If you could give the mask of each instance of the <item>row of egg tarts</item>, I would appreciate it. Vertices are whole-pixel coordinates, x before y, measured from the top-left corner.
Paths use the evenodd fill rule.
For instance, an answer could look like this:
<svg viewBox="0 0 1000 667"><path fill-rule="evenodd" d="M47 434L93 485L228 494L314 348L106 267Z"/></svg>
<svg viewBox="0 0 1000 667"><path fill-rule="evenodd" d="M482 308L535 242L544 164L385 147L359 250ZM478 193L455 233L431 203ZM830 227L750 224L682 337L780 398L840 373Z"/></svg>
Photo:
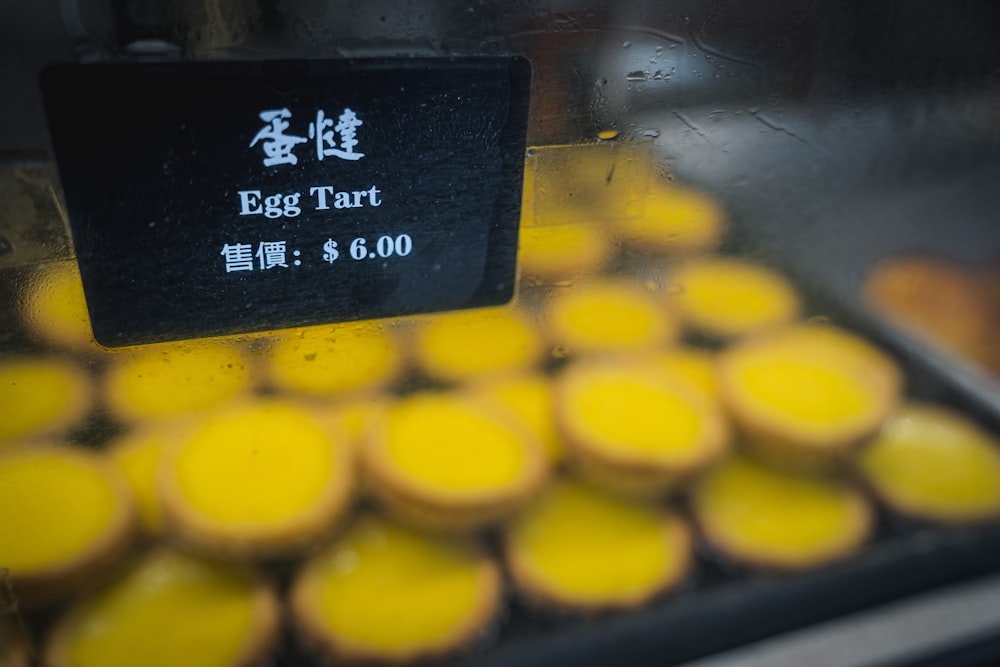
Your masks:
<svg viewBox="0 0 1000 667"><path fill-rule="evenodd" d="M495 621L501 604L499 567L475 538L437 536L367 512L353 517L330 544L322 544L300 564L288 600L291 616L307 644L340 659L408 660L447 654L477 640ZM279 606L271 586L244 565L224 564L161 544L66 613L52 631L45 649L46 665L130 665L141 655L145 664L237 664L265 654L274 638ZM626 499L562 475L503 529L502 555L514 585L531 604L580 611L636 607L676 586L692 567L691 530L678 513L660 503ZM816 565L851 552L864 538L870 517L862 496L845 485L781 472L735 455L719 465L687 495L695 520L710 547L739 560L775 569L797 569ZM74 524L91 500L78 482L69 484L80 513L56 506L62 521ZM73 455L34 450L34 455L70 465ZM43 474L47 466L35 457L29 479ZM920 411L909 410L895 420L904 422L920 418ZM34 509L29 499L21 498L25 511ZM0 469L9 472L11 459L5 459ZM884 437L899 438L896 426ZM60 472L64 483L73 473ZM124 508L122 497L113 506Z"/></svg>
<svg viewBox="0 0 1000 667"><path fill-rule="evenodd" d="M627 410L642 405L669 412L680 425L686 413L673 402L662 403L663 376L654 369L665 367L673 399L679 389L689 403L697 385L714 397L719 391L732 396L732 381L722 382L706 351L673 351L625 361L574 364L560 376L557 402L575 400L589 416L608 404L607 383L617 384L610 412L618 417L581 424L584 433L569 437L553 412L549 377L538 375L491 381L488 393L519 413L553 460L564 458L567 441L574 470L588 478L587 484L558 475L505 532L521 535L504 541L528 546L504 549L509 572L523 593L537 604L581 610L635 606L673 586L690 566L690 528L676 514L649 500L626 500L621 496L648 495L684 487L694 490L684 494L692 508L710 508L695 515L706 542L732 558L779 570L811 566L850 551L863 540L871 520L865 497L851 487L799 475L790 475L740 455L719 457L724 446L707 447L709 454L664 468L663 461L649 456L648 415L635 418ZM675 339L681 322L702 334L728 341L796 317L799 308L796 294L777 276L748 263L712 260L687 262L667 280L673 316L664 318L662 301L651 306L648 292L615 281L562 288L543 311L549 341L560 353L580 358L604 352L667 343ZM732 417L723 412L722 424L736 420L742 432L750 434L747 449L781 463L816 468L837 460L876 418L859 419L833 438L816 436L816 420L822 432L837 415L823 409L826 403L851 408L851 384L812 375L800 365L816 356L832 355L839 365L857 369L869 390L852 397L867 405L872 396L881 396L883 408L899 390L895 374L856 341L828 328L827 334L774 336L780 353L774 358L774 343L751 345L725 377L747 380L753 393L771 399L790 396L789 386L823 385L837 397L832 401L804 395L783 406L805 420L778 420L776 438L773 405L724 401ZM922 515L943 521L982 518L995 512L995 451L985 435L950 413L920 407L906 408L887 423L884 432L891 446L869 447L864 452L886 452L861 468L889 470L904 492L892 505L920 514L905 488L958 507ZM425 375L454 382L517 365L525 356L536 363L537 346L508 344L538 338L508 321L507 315L492 311L428 319L422 334L407 339L407 348L440 350L438 365L422 363ZM567 274L590 273L609 260L608 233L592 226L557 224L522 233L522 269L539 281L561 283ZM619 223L617 233L630 245L661 245L660 250L704 250L718 242L718 210L709 200L692 195L680 203L698 213L694 227L665 215L666 227L639 225L626 234L628 223ZM413 491L388 474L378 498L409 523L429 524L437 529L467 527L497 519L510 509L477 507L461 513L415 501ZM328 567L315 566L312 571L339 571L355 560L359 547L346 535L365 534L369 545L396 541L388 535L413 533L410 529L373 515L355 519L363 528L349 528ZM317 361L317 344L338 339L329 333L302 332L291 337L281 368L293 371L300 360ZM329 373L311 373L299 378L295 393L321 395L360 389ZM383 402L361 399L340 410L340 425L353 428L389 407ZM317 622L307 635L339 657L372 657L341 636L332 640ZM233 556L232 547L201 541L198 529L173 530L183 534L182 543ZM177 377L167 383L174 391L152 392L200 402L198 384L185 385ZM476 604L477 613L463 612L462 629L483 627L492 605ZM444 647L410 644L402 653L409 657L445 653ZM956 463L944 442L973 441ZM407 579L386 588L392 595L428 578L423 575ZM161 362L178 369L184 349L160 354ZM624 443L606 443L607 429L630 432ZM466 642L474 633L448 636L448 650ZM496 565L473 568L484 573L480 581L496 580ZM784 377L759 373L759 365L783 367ZM376 609L364 623L370 633L380 626ZM729 427L725 426L704 442L725 442ZM933 466L912 466L915 446L922 460L931 457ZM378 644L392 634L383 628L367 641ZM435 409L424 406L414 413L418 422ZM707 475L695 475L699 465L715 461ZM366 470L378 470L378 457L367 456ZM150 464L134 454L133 472ZM148 493L146 518L158 516ZM322 604L313 600L313 619L334 611L318 612ZM460 448L443 455L449 461L464 454ZM924 437L919 434L940 431L944 422L944 437ZM817 540L822 546L819 557L808 552ZM670 205L677 211L678 191L671 191ZM118 415L125 422L147 421L149 416L128 418ZM982 473L969 485L970 467ZM133 451L121 441L111 451ZM118 640L118 648L127 652L130 642ZM269 383L274 390L282 381L272 376ZM838 539L815 529L817 522ZM574 252L574 237L586 238ZM366 356L355 351L351 356L364 363ZM635 515L636 507L643 507L645 519ZM446 422L463 421L450 412ZM142 440L142 431L137 429L130 437ZM321 364L307 363L307 370L316 370ZM571 385L584 388L579 393L565 388ZM150 562L176 558L158 555ZM365 604L350 604L351 609L365 609ZM628 549L615 548L618 543L634 545ZM494 587L485 583L478 590L489 591ZM940 470L952 471L940 481ZM927 468L936 469L928 482ZM406 557L393 558L391 562L406 562ZM622 561L624 550L633 561ZM481 602L492 597L471 596ZM577 406L569 414L582 414ZM142 394L133 389L122 394Z"/></svg>
<svg viewBox="0 0 1000 667"><path fill-rule="evenodd" d="M427 456L414 458L405 452L391 453L390 436L378 445L365 444L362 459L372 485L383 504L410 523L430 524L434 529L473 527L517 513L504 535L506 562L516 586L531 600L553 606L587 610L635 606L675 585L690 565L690 532L684 521L655 502L625 500L567 478L548 486L525 513L515 511L533 492L522 485L514 494L482 503L483 484L507 482L496 475L518 468L503 444L532 442L523 425L511 435L511 421L462 391L441 395L418 394L393 405L386 432L398 429L433 441L426 453L459 466L428 465ZM704 450L705 438L677 442L679 428L671 427L650 440L667 412L675 425L689 415L678 403L704 411L707 395L695 399L694 383L683 388L679 377L655 371L664 354L627 359L579 361L559 373L552 421L559 436L569 444L577 469L592 482L631 495L661 492L678 486L678 477L689 473L691 451L718 455L719 442ZM240 557L299 550L305 543L268 533L260 543L248 538L245 523L228 534L221 524L205 526L199 512L240 522L239 512L248 512L254 523L294 505L294 493L310 487L305 469L324 467L306 454L304 471L290 471L281 433L303 430L308 419L322 423L295 406L266 402L215 416L201 424L183 447L200 450L191 462L178 455L172 467L189 475L187 489L178 482L161 483L161 502L170 506L175 535L209 553ZM781 570L812 566L854 550L866 536L871 519L864 497L845 483L786 474L742 456L733 456L714 466L686 495L706 542L735 559ZM923 491L929 493L933 518L948 521L983 518L996 512L996 444L961 419L939 410L908 406L891 419L876 442L864 450L861 467L877 485L879 469L911 474L919 461L925 461ZM850 377L852 354L861 353L861 383L869 382L871 367L881 362L865 342L832 328L795 326L732 345L721 357L717 377L726 405L727 367L781 340L777 366L789 365L799 374L813 357L832 358L833 364L819 364L821 377L845 366ZM317 598L312 600L312 629L320 628L317 642L339 656L360 657L337 636L336 613ZM788 453L789 448L830 447L830 440L801 440L802 431L788 421L779 449L758 449L767 440L759 438L757 453ZM331 577L358 554L353 546L323 565L303 569ZM490 432L486 417L501 431L488 438L484 460L469 459L469 439ZM241 469L240 457L250 450L256 477L231 480L220 488L228 469ZM437 486L429 506L411 495L400 504L398 496L422 490L405 484L413 481ZM8 500L11 507L29 507L43 488L67 486L34 482L28 496ZM375 518L365 534L405 529ZM284 466L284 491L264 492ZM35 462L14 473L14 481L46 467ZM439 650L407 644L409 655L432 655ZM665 471L659 468L663 454L683 454L681 469L675 456ZM476 492L464 506L460 487L471 482ZM598 408L579 408L578 401L609 405L609 418ZM839 405L850 407L836 381L831 383ZM186 503L194 505L178 513L171 490ZM821 427L829 433L831 415L820 410ZM255 493L241 496L239 487L253 483ZM801 418L804 405L797 399L790 407ZM368 630L381 627L375 610ZM480 478L467 473L486 462ZM882 396L883 380L868 388ZM497 580L495 565L482 580ZM848 441L860 437L852 421ZM813 451L799 463L816 464ZM283 535L301 534L301 524ZM44 515L36 514L34 520L48 525ZM392 557L391 562L404 563L407 557ZM396 433L401 443L413 439ZM512 475L521 485L525 475ZM630 427L645 419L642 429ZM882 491L891 498L891 484ZM317 580L310 589L327 585ZM419 573L413 581L427 582ZM339 482L327 488L343 489ZM53 508L49 498L42 505Z"/></svg>
<svg viewBox="0 0 1000 667"><path fill-rule="evenodd" d="M317 396L341 395L390 386L411 366L431 379L447 382L543 363L552 349L572 354L650 347L675 341L684 325L714 336L730 337L794 318L800 308L796 292L778 275L758 265L730 259L691 260L665 279L669 284L666 295L622 279L593 279L555 289L543 305L519 303L509 308L409 318L377 324L352 324L296 330L279 335L258 337L249 344L204 341L148 346L131 351L105 352L92 343L78 274L71 263L55 264L37 274L27 297L24 320L57 353L76 351L105 369L102 376L101 407L113 418L125 423L176 416L219 404L255 388ZM55 358L14 360L3 366L3 387L18 383L20 388L2 397L18 407L0 427L0 440L56 432L77 423L91 405L86 373Z"/></svg>
<svg viewBox="0 0 1000 667"><path fill-rule="evenodd" d="M667 317L643 290L613 281L554 301L545 316L547 338L515 310L403 319L402 334L414 334L414 341L400 341L395 325L303 329L276 339L258 338L252 346L185 344L152 346L134 353L107 354L93 343L78 270L71 261L47 265L31 274L17 296L23 328L50 350L80 356L89 364L110 367L102 383L101 409L124 423L177 416L221 403L255 385L307 395L343 394L389 385L411 364L433 378L450 382L539 361L547 341L582 352L650 345L677 337L677 317ZM524 217L519 260L521 271L529 280L558 281L570 275L593 275L610 259L615 238L629 247L681 255L709 251L718 245L725 229L723 210L711 197L662 183L650 190L645 217L618 220L611 234L604 224L568 224L568 220L616 218L614 198L587 199L588 209L559 206L543 210L533 205L533 182L542 180L557 189L575 187L576 164L607 169L598 146L573 147L569 167L542 174L526 173ZM17 383L19 388L0 396L9 407L7 419L0 421L0 441L63 431L79 423L92 404L85 372L55 360L29 358L4 365L0 391ZM798 306L793 292L764 271L731 263L688 271L690 280L709 287L709 294L688 301L743 302L742 280L748 279L776 295L741 316L772 321L789 316ZM697 304L688 318L698 325ZM414 364L402 351L419 353ZM723 292L713 288L721 272ZM470 348L479 341L489 354ZM711 313L704 323L712 331Z"/></svg>

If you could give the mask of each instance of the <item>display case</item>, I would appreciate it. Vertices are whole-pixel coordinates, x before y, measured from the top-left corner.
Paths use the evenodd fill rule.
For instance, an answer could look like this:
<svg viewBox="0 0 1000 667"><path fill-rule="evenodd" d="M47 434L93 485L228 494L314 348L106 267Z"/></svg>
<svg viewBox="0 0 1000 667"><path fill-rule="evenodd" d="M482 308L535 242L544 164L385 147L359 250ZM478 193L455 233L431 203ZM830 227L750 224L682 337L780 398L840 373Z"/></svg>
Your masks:
<svg viewBox="0 0 1000 667"><path fill-rule="evenodd" d="M847 655L831 664L990 664L1000 620L960 610L997 609L996 554L1000 544L1000 231L997 8L990 3L855 3L539 2L70 2L34 4L17 0L0 7L0 322L0 664L14 666L428 664L678 664L828 630L827 658L842 623L908 635L947 616L954 631L940 642L886 639L898 652ZM907 625L886 626L877 614L923 598L940 603Z"/></svg>

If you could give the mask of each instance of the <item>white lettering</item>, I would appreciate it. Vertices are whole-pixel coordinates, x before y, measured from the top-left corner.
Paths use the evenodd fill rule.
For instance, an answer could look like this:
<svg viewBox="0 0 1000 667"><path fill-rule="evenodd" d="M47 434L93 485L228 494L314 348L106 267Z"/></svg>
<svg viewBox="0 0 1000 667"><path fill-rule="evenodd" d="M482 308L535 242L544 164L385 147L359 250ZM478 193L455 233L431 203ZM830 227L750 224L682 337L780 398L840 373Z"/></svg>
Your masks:
<svg viewBox="0 0 1000 667"><path fill-rule="evenodd" d="M334 205L337 209L351 208L354 206L351 202L351 193L346 191L341 192L337 192Z"/></svg>
<svg viewBox="0 0 1000 667"><path fill-rule="evenodd" d="M260 205L260 201L262 194L260 190L247 190L238 192L241 204L240 215L256 215L262 213L263 209Z"/></svg>
<svg viewBox="0 0 1000 667"><path fill-rule="evenodd" d="M326 198L328 194L332 194L334 190L333 186L318 186L310 188L310 195L317 195L317 203L316 210L325 210L329 209Z"/></svg>
<svg viewBox="0 0 1000 667"><path fill-rule="evenodd" d="M262 215L270 219L298 217L303 211L300 204L301 194L297 192L288 194L276 193L266 196L259 190L242 190L237 192L240 204L239 216ZM369 206L380 207L383 201L381 197L382 191L374 185L365 190L338 191L331 185L311 186L308 191L314 205L314 210L345 209Z"/></svg>

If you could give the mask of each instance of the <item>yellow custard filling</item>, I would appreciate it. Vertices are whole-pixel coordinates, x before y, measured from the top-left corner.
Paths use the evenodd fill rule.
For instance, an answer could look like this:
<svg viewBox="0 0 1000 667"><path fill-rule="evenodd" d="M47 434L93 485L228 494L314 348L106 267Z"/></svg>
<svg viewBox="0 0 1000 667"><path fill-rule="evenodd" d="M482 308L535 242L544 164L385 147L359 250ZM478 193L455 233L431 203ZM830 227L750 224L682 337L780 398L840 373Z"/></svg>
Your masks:
<svg viewBox="0 0 1000 667"><path fill-rule="evenodd" d="M112 410L125 419L160 418L196 412L216 407L246 391L250 384L250 372L247 359L235 346L209 342L155 345L122 353L109 370L105 379L107 397Z"/></svg>
<svg viewBox="0 0 1000 667"><path fill-rule="evenodd" d="M577 224L562 224L550 226L522 227L520 232L518 261L520 269L525 275L549 280L569 279L575 276L595 272L609 259L612 249L605 235L595 222L582 222Z"/></svg>
<svg viewBox="0 0 1000 667"><path fill-rule="evenodd" d="M412 485L432 493L459 497L468 495L502 493L518 488L537 463L533 460L541 454L534 442L528 440L523 432L474 401L447 395L422 395L402 401L391 410L386 423L384 437L379 443L386 461L395 475Z"/></svg>
<svg viewBox="0 0 1000 667"><path fill-rule="evenodd" d="M184 442L171 462L170 478L186 504L195 512L224 532L268 533L293 523L312 512L324 497L331 485L344 486L349 463L328 432L306 412L292 405L277 401L259 401L224 412L203 421Z"/></svg>
<svg viewBox="0 0 1000 667"><path fill-rule="evenodd" d="M554 401L551 380L542 374L531 374L498 380L483 385L478 389L486 396L497 401L510 410L525 423L542 445L549 460L555 462L562 460L565 454L565 446L556 426L554 416Z"/></svg>
<svg viewBox="0 0 1000 667"><path fill-rule="evenodd" d="M556 292L547 305L545 316L551 342L566 349L569 353L582 353L603 350L626 350L649 347L673 339L677 333L675 324L664 307L642 288L623 282L608 281L577 284Z"/></svg>
<svg viewBox="0 0 1000 667"><path fill-rule="evenodd" d="M135 499L142 528L151 533L158 533L163 524L162 511L156 486L159 469L171 440L166 430L161 428L150 428L130 433L115 441L111 449L111 460L126 480Z"/></svg>
<svg viewBox="0 0 1000 667"><path fill-rule="evenodd" d="M11 450L0 457L0 568L9 568L14 576L31 576L37 573L69 567L81 559L85 559L104 542L111 541L124 532L129 507L126 493L110 470L89 454L51 446Z"/></svg>
<svg viewBox="0 0 1000 667"><path fill-rule="evenodd" d="M239 667L254 659L250 649L256 645L263 652L267 636L275 631L276 603L262 587L240 571L174 552L161 551L153 554L113 584L77 607L58 626L48 653L52 667L177 667Z"/></svg>
<svg viewBox="0 0 1000 667"><path fill-rule="evenodd" d="M794 288L783 276L763 266L733 259L715 259L688 262L673 276L677 287L674 300L683 318L694 327L713 335L726 337L742 335L789 321L799 316L800 300Z"/></svg>
<svg viewBox="0 0 1000 667"><path fill-rule="evenodd" d="M83 418L90 405L90 381L84 371L71 364L40 358L21 357L0 361L0 441L28 437L44 433L52 433L71 426Z"/></svg>
<svg viewBox="0 0 1000 667"><path fill-rule="evenodd" d="M268 357L268 369L274 385L282 389L312 394L342 393L384 386L398 375L402 366L402 358L397 343L385 326L366 323L352 323L331 327L303 329L283 335L273 346Z"/></svg>
<svg viewBox="0 0 1000 667"><path fill-rule="evenodd" d="M515 521L505 535L505 546L515 579L524 591L564 605L597 606L640 603L680 579L687 569L691 554L690 536L683 524L655 503L643 503L605 494L578 482L564 480L556 483L526 512Z"/></svg>
<svg viewBox="0 0 1000 667"><path fill-rule="evenodd" d="M497 308L448 313L425 318L418 325L415 334L415 349L419 364L430 375L449 380L458 380L483 374L532 366L540 360L543 350L539 336L534 326L525 316L510 308Z"/></svg>
<svg viewBox="0 0 1000 667"><path fill-rule="evenodd" d="M868 414L877 401L874 390L859 377L824 360L767 358L749 359L739 370L736 377L740 387L757 403L761 411L772 411L783 418L819 427L858 419Z"/></svg>
<svg viewBox="0 0 1000 667"><path fill-rule="evenodd" d="M869 513L859 494L842 484L816 477L800 476L772 469L742 457L733 457L708 474L694 490L693 503L696 517L713 543L733 557L755 563L780 567L806 566L841 555L860 543L868 531Z"/></svg>
<svg viewBox="0 0 1000 667"><path fill-rule="evenodd" d="M626 217L616 221L616 229L626 240L642 249L652 249L681 254L710 251L718 246L725 231L725 214L719 204L709 196L691 189L660 184L652 184L645 199L645 209L641 215Z"/></svg>
<svg viewBox="0 0 1000 667"><path fill-rule="evenodd" d="M705 460L721 449L724 439L724 429L721 416L704 398L685 387L638 366L601 363L579 366L567 372L561 383L558 410L572 436L586 448L605 452L613 458L669 464L690 464Z"/></svg>
<svg viewBox="0 0 1000 667"><path fill-rule="evenodd" d="M859 454L860 467L870 484L895 507L918 516L947 521L972 520L1000 515L1000 443L963 417L946 409L929 406L907 405L886 422L878 436Z"/></svg>
<svg viewBox="0 0 1000 667"><path fill-rule="evenodd" d="M76 349L98 349L94 342L83 288L78 268L73 260L49 264L35 275L29 288L26 303L26 319L36 335L45 340Z"/></svg>
<svg viewBox="0 0 1000 667"><path fill-rule="evenodd" d="M495 567L469 542L426 535L382 519L369 516L360 519L332 546L308 562L294 584L293 598L295 609L313 631L333 646L336 652L364 657L405 659L455 648L466 641L491 618L498 601L499 577Z"/></svg>

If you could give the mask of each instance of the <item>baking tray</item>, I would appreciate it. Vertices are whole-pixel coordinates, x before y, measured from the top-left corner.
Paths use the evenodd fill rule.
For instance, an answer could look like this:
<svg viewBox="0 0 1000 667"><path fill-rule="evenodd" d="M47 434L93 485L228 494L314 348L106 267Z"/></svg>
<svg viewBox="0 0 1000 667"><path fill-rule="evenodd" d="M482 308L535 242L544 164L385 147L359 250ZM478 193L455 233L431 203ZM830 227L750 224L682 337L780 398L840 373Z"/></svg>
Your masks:
<svg viewBox="0 0 1000 667"><path fill-rule="evenodd" d="M892 354L906 373L906 396L951 405L997 436L1000 431L1000 382L941 349L912 338L863 305L859 288L868 269L884 256L925 248L964 262L979 263L1000 257L1000 189L1000 128L995 113L1000 97L996 90L967 90L838 101L835 106L767 107L719 105L679 109L661 107L637 114L629 126L645 136L655 134L659 155L677 179L712 191L731 210L732 228L727 250L775 266L793 279L807 299L809 315L830 320L864 335ZM1000 569L1000 522L960 528L937 527L907 520L879 508L877 528L869 544L849 559L815 571L785 575L755 573L719 561L699 544L697 574L684 590L642 611L610 618L571 621L541 620L515 605L495 648L455 664L468 665L667 665L681 663L912 594Z"/></svg>
<svg viewBox="0 0 1000 667"><path fill-rule="evenodd" d="M916 344L865 309L856 291L864 268L883 254L909 247L908 213L932 200L944 209L963 201L973 221L996 200L989 187L1000 173L1000 140L975 124L957 128L952 141L942 142L950 150L971 149L941 175L928 166L912 183L891 172L885 181L866 184L864 164L848 177L842 174L826 189L816 187L835 167L825 159L819 172L803 168L818 150L813 143L773 133L748 142L746 123L756 128L754 117L738 118L725 130L733 136L708 142L694 131L671 127L673 115L660 113L640 123L661 128L658 149L663 160L681 181L694 183L715 193L731 211L733 231L725 251L754 258L786 272L806 297L808 316L827 318L870 338L892 353L907 375L907 396L953 405L993 433L1000 434L1000 397L951 360ZM760 573L727 563L700 544L693 576L680 591L640 611L588 619L549 616L527 608L510 594L505 618L472 652L450 665L664 665L677 664L922 591L996 570L1000 543L1000 522L958 529L924 525L878 510L876 531L867 545L849 559L814 571L785 575ZM307 666L318 664L287 631L273 664ZM855 127L852 139L857 145L899 142L875 122L866 132ZM970 249L980 251L993 243L991 231L972 228L958 235ZM81 438L96 442L106 435L104 423L93 423ZM270 571L286 586L292 570L278 565ZM788 117L789 132L810 136ZM887 228L872 227L873 219L886 220ZM875 106L875 111L891 116L894 111ZM939 154L928 164L942 168ZM688 109L685 120L697 116Z"/></svg>
<svg viewBox="0 0 1000 667"><path fill-rule="evenodd" d="M570 664L577 665L674 665L933 588L997 570L1000 547L1000 522L966 527L938 527L903 518L876 505L876 528L870 541L849 559L808 572L789 574L762 573L726 562L699 541L695 574L681 591L643 610L611 617L588 619L542 618L513 601L511 614L493 648L453 664L494 666ZM910 351L902 355L873 319L859 309L849 308L819 288L799 283L814 317L828 318L877 342L900 363L907 377L906 396L951 405L997 436L1000 424L990 412L977 408L949 378L938 373L933 362Z"/></svg>

